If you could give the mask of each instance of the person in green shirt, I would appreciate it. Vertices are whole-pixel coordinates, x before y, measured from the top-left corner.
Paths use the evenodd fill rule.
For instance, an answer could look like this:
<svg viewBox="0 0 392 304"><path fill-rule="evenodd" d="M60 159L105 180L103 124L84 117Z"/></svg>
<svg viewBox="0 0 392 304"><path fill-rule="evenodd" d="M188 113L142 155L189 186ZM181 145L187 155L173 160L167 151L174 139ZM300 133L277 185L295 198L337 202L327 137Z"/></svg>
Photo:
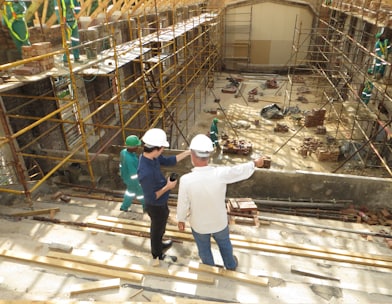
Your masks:
<svg viewBox="0 0 392 304"><path fill-rule="evenodd" d="M2 19L2 24L6 25L15 44L20 57L22 59L22 46L27 46L31 45L29 39L29 33L27 25L25 19L26 8L26 4L22 1L5 1L3 6Z"/></svg>
<svg viewBox="0 0 392 304"><path fill-rule="evenodd" d="M127 188L124 195L123 202L120 208L121 211L127 212L131 206L133 201L135 198L141 203L144 211L144 197L143 192L138 180L137 170L139 162L138 156L136 152L141 143L140 139L135 135L131 135L126 138L126 148L122 149L120 153L120 174L123 181L126 184Z"/></svg>
<svg viewBox="0 0 392 304"><path fill-rule="evenodd" d="M214 118L210 127L210 138L213 143L214 147L215 147L219 149L220 147L219 141L219 137L218 126L217 125L219 121L217 118Z"/></svg>
<svg viewBox="0 0 392 304"><path fill-rule="evenodd" d="M80 46L80 41L78 28L78 24L76 16L80 11L81 8L79 2L76 0L60 0L61 8L61 12L59 9L57 0L54 0L54 6L58 21L63 20L66 27L66 35L67 35L66 39L68 44L74 49L72 51L74 59L74 62L83 63L83 62L80 58L80 49L75 47ZM65 52L63 56L63 61L66 66L69 63ZM61 19L59 18L61 14Z"/></svg>

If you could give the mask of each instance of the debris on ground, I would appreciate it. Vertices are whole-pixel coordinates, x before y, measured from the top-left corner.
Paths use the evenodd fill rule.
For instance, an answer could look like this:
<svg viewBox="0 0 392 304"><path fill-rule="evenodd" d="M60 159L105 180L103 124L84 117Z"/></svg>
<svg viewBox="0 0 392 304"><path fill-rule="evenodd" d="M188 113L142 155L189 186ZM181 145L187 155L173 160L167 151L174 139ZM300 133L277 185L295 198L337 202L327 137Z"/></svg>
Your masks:
<svg viewBox="0 0 392 304"><path fill-rule="evenodd" d="M299 96L296 100L302 103L309 103L309 102L307 98L303 96Z"/></svg>
<svg viewBox="0 0 392 304"><path fill-rule="evenodd" d="M276 78L272 78L272 79L266 81L266 83L265 83L267 88L270 89L274 89L278 88L278 84L277 83Z"/></svg>
<svg viewBox="0 0 392 304"><path fill-rule="evenodd" d="M226 80L230 81L229 82L221 91L223 93L232 93L232 94L236 93L238 88L240 84L239 80L235 79L231 77L227 77Z"/></svg>
<svg viewBox="0 0 392 304"><path fill-rule="evenodd" d="M263 107L260 113L261 116L267 119L282 119L284 115L283 114L282 110L276 103L268 105L264 107Z"/></svg>
<svg viewBox="0 0 392 304"><path fill-rule="evenodd" d="M275 127L274 128L274 132L287 132L289 131L289 127L285 124L281 123L277 123Z"/></svg>
<svg viewBox="0 0 392 304"><path fill-rule="evenodd" d="M305 137L301 146L298 150L299 154L300 154L304 157L310 156L317 151L318 148L322 146L322 142L319 139L315 138L307 137L306 139Z"/></svg>
<svg viewBox="0 0 392 304"><path fill-rule="evenodd" d="M325 135L327 132L326 127L324 126L317 126L316 133L316 134Z"/></svg>
<svg viewBox="0 0 392 304"><path fill-rule="evenodd" d="M296 114L301 113L301 111L297 104L296 106L289 107L285 107L284 111L284 115Z"/></svg>
<svg viewBox="0 0 392 304"><path fill-rule="evenodd" d="M250 128L251 127L251 123L247 121L243 120L237 120L232 123L232 127L235 128L240 129L244 129L246 130Z"/></svg>
<svg viewBox="0 0 392 304"><path fill-rule="evenodd" d="M206 113L215 114L217 114L218 108L211 108L210 109L206 109L202 110Z"/></svg>
<svg viewBox="0 0 392 304"><path fill-rule="evenodd" d="M252 143L243 139L238 139L240 140L235 139L231 139L227 138L228 139L225 139L223 144L222 147L223 153L233 154L248 155L252 150Z"/></svg>
<svg viewBox="0 0 392 304"><path fill-rule="evenodd" d="M314 109L310 112L305 113L305 126L308 127L316 127L320 125L323 125L324 123L326 112L326 110L324 109Z"/></svg>
<svg viewBox="0 0 392 304"><path fill-rule="evenodd" d="M297 90L297 94L302 94L311 93L310 89L309 88L305 86L300 86L302 87L298 87Z"/></svg>

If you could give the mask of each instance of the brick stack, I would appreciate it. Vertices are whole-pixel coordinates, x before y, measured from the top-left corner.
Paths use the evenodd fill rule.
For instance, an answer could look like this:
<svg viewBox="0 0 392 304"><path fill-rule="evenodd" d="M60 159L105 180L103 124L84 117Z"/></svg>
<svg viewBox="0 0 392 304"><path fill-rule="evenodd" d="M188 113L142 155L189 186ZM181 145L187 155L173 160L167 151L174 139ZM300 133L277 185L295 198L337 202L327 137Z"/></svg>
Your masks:
<svg viewBox="0 0 392 304"><path fill-rule="evenodd" d="M50 56L30 62L26 63L22 66L14 70L14 73L18 75L33 75L38 74L51 69L54 67L54 57ZM22 55L23 59L26 59L47 54L52 52L51 42L38 42L40 43L35 43L30 46L22 46Z"/></svg>
<svg viewBox="0 0 392 304"><path fill-rule="evenodd" d="M324 124L324 122L326 111L325 109L321 109L319 110L313 109L312 112L306 114L305 117L305 126L308 127L315 127L320 126Z"/></svg>
<svg viewBox="0 0 392 304"><path fill-rule="evenodd" d="M16 47L12 39L8 29L5 25L1 25L1 22L0 24L0 33L1 49L16 49Z"/></svg>
<svg viewBox="0 0 392 304"><path fill-rule="evenodd" d="M304 157L311 156L312 153L316 152L318 148L322 146L322 144L320 140L319 139L310 137L311 138L306 138L303 140L303 144L301 146L298 150L299 154L300 154Z"/></svg>
<svg viewBox="0 0 392 304"><path fill-rule="evenodd" d="M227 211L229 218L230 223L237 224L249 224L257 226L259 225L258 214L259 214L257 206L254 201L250 198L229 198L226 203Z"/></svg>
<svg viewBox="0 0 392 304"><path fill-rule="evenodd" d="M278 122L274 128L274 132L287 132L289 131L289 127L285 124L279 123Z"/></svg>
<svg viewBox="0 0 392 304"><path fill-rule="evenodd" d="M318 161L331 161L335 162L338 161L338 156L339 158L340 151L338 147L321 147L317 149L316 153Z"/></svg>
<svg viewBox="0 0 392 304"><path fill-rule="evenodd" d="M326 128L325 126L317 126L316 134L326 135L325 134L327 133Z"/></svg>

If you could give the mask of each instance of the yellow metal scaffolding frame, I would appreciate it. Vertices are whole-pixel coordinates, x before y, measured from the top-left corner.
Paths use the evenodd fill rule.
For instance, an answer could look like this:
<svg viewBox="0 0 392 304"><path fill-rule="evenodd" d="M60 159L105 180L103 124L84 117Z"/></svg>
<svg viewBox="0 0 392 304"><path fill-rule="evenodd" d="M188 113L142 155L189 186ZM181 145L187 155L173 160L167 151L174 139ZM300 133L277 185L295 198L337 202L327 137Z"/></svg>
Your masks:
<svg viewBox="0 0 392 304"><path fill-rule="evenodd" d="M377 56L374 50L375 36L381 27L388 26L388 20L385 16L385 9L380 10L381 2L375 7L370 8L342 0L324 3L315 27L306 30L300 25L296 25L293 38L293 50L289 66L288 81L285 94L285 106L290 107L294 101L294 90L298 88L300 76L305 74L307 78L306 85L318 97L316 108L324 108L332 119L336 119L336 130L332 130L338 143L349 142L353 150L333 172L339 172L346 163L354 157L359 158L362 168L381 168L385 170L387 178L392 176L391 158L392 154L392 143L390 131L392 110L392 96L390 92L392 81L392 74L391 63L385 59ZM386 65L387 69L382 82L375 80L368 72L376 58ZM372 102L363 102L361 94L366 81L372 82L374 86L372 93ZM385 115L380 109L380 105L388 108L390 115ZM308 50L301 48L305 41L310 41ZM384 131L386 135L380 141L380 136Z"/></svg>
<svg viewBox="0 0 392 304"><path fill-rule="evenodd" d="M0 86L0 112L2 131L0 146L2 161L0 168L0 192L26 196L28 204L33 205L34 194L48 179L68 169L75 164L82 166L90 177L91 187L96 188L97 162L102 154L108 153L111 146L121 144L129 133L141 135L150 127L159 127L167 130L172 148L184 148L187 144L187 134L202 109L202 102L206 97L206 86L220 62L220 36L222 11L213 9L206 9L202 1L196 5L193 1L165 1L165 7L157 8L160 1L120 1L127 14L130 41L125 42L117 41L115 22L104 23L106 36L89 43L106 41L111 47L101 51L96 59L85 65L74 65L70 60L67 72L49 72L34 76L18 77ZM0 66L0 71L12 73L12 69L30 62L52 57L61 57L64 52L69 55L71 50L64 41L64 31L62 31L64 49ZM52 139L51 148L42 147L44 140ZM112 9L105 13L108 21L113 11ZM37 91L29 89L37 86Z"/></svg>

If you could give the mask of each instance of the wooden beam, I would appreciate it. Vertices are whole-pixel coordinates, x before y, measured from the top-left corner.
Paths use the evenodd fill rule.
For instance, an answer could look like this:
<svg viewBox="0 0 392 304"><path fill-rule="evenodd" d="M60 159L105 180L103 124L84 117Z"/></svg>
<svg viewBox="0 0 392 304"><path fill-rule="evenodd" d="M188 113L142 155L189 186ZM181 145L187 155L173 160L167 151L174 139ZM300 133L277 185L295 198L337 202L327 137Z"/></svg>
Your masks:
<svg viewBox="0 0 392 304"><path fill-rule="evenodd" d="M49 28L53 25L57 23L57 17L55 13L53 13L46 22L46 26Z"/></svg>
<svg viewBox="0 0 392 304"><path fill-rule="evenodd" d="M103 1L102 0L96 9L95 10L90 16L92 19L95 19L100 13L105 11L108 5L111 0L104 0Z"/></svg>
<svg viewBox="0 0 392 304"><path fill-rule="evenodd" d="M44 1L45 0L33 0L30 5L26 11L25 16L26 23L29 23L32 19L35 14L38 10Z"/></svg>
<svg viewBox="0 0 392 304"><path fill-rule="evenodd" d="M70 289L69 290L71 296L80 294L82 293L99 291L117 288L121 287L120 286L120 278L114 278L116 279L111 279L85 283L77 284L72 285Z"/></svg>
<svg viewBox="0 0 392 304"><path fill-rule="evenodd" d="M351 252L345 250L333 249L302 244L292 244L271 240L267 240L237 235L230 235L230 238L234 247L243 248L260 251L270 252L291 255L327 260L378 267L382 267L392 269L392 256L377 255L365 253ZM149 228L145 227L114 223L108 222L106 225L104 221L89 221L89 225L97 228L106 226L111 227L112 231L127 233L137 232L142 233L149 233ZM193 237L189 233L183 232L178 232L169 229L174 229L167 226L166 229L165 235L169 237L186 240L193 241Z"/></svg>
<svg viewBox="0 0 392 304"><path fill-rule="evenodd" d="M88 0L84 2L82 6L81 4L81 9L77 15L77 19L78 18L81 16L89 16L89 11L91 7L91 5L93 1L94 0Z"/></svg>
<svg viewBox="0 0 392 304"><path fill-rule="evenodd" d="M252 284L254 284L262 286L268 286L269 279L251 275L235 271L227 270L223 268L204 264L201 264L197 262L191 261L188 265L189 268L192 269L213 274L217 274L224 277Z"/></svg>
<svg viewBox="0 0 392 304"><path fill-rule="evenodd" d="M320 252L352 257L371 259L383 261L392 262L392 256L363 253L355 252L342 249L322 247L306 244L301 244L289 243L280 241L270 240L246 236L233 234L230 234L230 239L233 241L239 241L248 243L252 243L268 245L281 247ZM110 221L110 222L127 224L145 227L149 227L149 223L142 221L138 221L126 219L121 219L116 217L100 216L97 218L103 221ZM170 231L178 231L178 228L175 226L166 225L166 233L170 233ZM186 229L184 233L191 233L191 229ZM184 240L188 238L183 237Z"/></svg>
<svg viewBox="0 0 392 304"><path fill-rule="evenodd" d="M106 268L114 269L118 270L129 271L146 275L153 275L168 278L178 279L179 280L193 282L209 284L214 284L215 279L210 276L206 276L195 273L188 272L182 271L172 271L168 269L157 267L153 267L148 265L144 265L128 263L122 263L111 260L105 260L101 258L97 259L89 257L80 256L59 252L51 251L46 255L49 257L91 265L97 266L98 265L104 266Z"/></svg>
<svg viewBox="0 0 392 304"><path fill-rule="evenodd" d="M45 1L44 3L41 19L41 24L45 24L47 15L47 12L49 1Z"/></svg>
<svg viewBox="0 0 392 304"><path fill-rule="evenodd" d="M99 267L75 262L65 261L59 259L42 256L40 256L22 252L18 252L13 250L4 250L0 252L0 256L12 259L20 260L28 262L36 263L55 267L64 268L75 271L79 271L92 274L105 276L119 278L131 281L141 282L143 278L143 275L135 273L129 271L122 271L111 269L107 269L103 267Z"/></svg>
<svg viewBox="0 0 392 304"><path fill-rule="evenodd" d="M12 216L16 216L20 217L37 215L46 214L53 214L53 212L57 212L60 211L60 208L58 207L54 208L51 208L35 210L30 211L20 212L12 214L9 215Z"/></svg>
<svg viewBox="0 0 392 304"><path fill-rule="evenodd" d="M124 0L120 0L116 2L115 2L111 8L107 13L109 18L110 18L115 11L121 11L121 7L123 4Z"/></svg>

